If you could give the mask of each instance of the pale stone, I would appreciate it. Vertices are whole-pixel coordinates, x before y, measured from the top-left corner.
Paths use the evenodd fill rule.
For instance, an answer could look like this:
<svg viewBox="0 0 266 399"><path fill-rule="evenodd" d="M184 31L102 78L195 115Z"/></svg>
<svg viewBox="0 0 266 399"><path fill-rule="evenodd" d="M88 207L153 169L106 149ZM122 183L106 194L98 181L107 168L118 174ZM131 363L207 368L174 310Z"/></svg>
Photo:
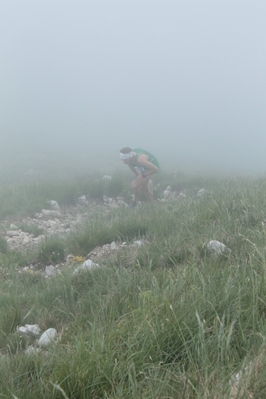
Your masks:
<svg viewBox="0 0 266 399"><path fill-rule="evenodd" d="M115 242L113 241L111 244L111 250L113 250L117 248L117 246Z"/></svg>
<svg viewBox="0 0 266 399"><path fill-rule="evenodd" d="M86 196L84 194L82 197L81 195L78 199L78 204L83 205L88 205L89 203L87 200Z"/></svg>
<svg viewBox="0 0 266 399"><path fill-rule="evenodd" d="M89 270L91 270L100 266L98 264L93 262L89 259L87 260L81 265L74 270L73 274L77 274L82 271Z"/></svg>
<svg viewBox="0 0 266 399"><path fill-rule="evenodd" d="M41 330L39 326L37 325L33 325L25 324L27 325L23 326L17 328L17 332L24 335L31 335L38 336L40 334Z"/></svg>
<svg viewBox="0 0 266 399"><path fill-rule="evenodd" d="M41 336L38 342L38 345L41 346L47 346L56 340L57 333L56 329L52 328L50 328L44 332Z"/></svg>
<svg viewBox="0 0 266 399"><path fill-rule="evenodd" d="M54 200L50 200L49 202L51 206L53 209L54 210L59 211L60 209L58 202Z"/></svg>
<svg viewBox="0 0 266 399"><path fill-rule="evenodd" d="M224 253L232 251L227 247L227 246L220 242L215 240L211 240L207 245L207 250L212 254L216 255L220 255Z"/></svg>
<svg viewBox="0 0 266 399"><path fill-rule="evenodd" d="M9 237L18 236L20 235L20 232L17 230L12 230L8 231L4 234L7 234L5 235Z"/></svg>
<svg viewBox="0 0 266 399"><path fill-rule="evenodd" d="M199 190L196 195L199 197L200 197L206 194L207 190L203 188Z"/></svg>
<svg viewBox="0 0 266 399"><path fill-rule="evenodd" d="M102 180L109 181L113 178L109 175L104 175L102 178Z"/></svg>
<svg viewBox="0 0 266 399"><path fill-rule="evenodd" d="M51 210L42 209L41 212L43 215L48 216L61 217L61 213L59 211Z"/></svg>
<svg viewBox="0 0 266 399"><path fill-rule="evenodd" d="M137 240L133 242L135 246L139 246L139 247L143 245L143 242L141 240Z"/></svg>
<svg viewBox="0 0 266 399"><path fill-rule="evenodd" d="M48 266L46 266L45 271L46 275L51 276L55 275L56 273L56 268L52 265Z"/></svg>
<svg viewBox="0 0 266 399"><path fill-rule="evenodd" d="M40 353L41 349L39 348L37 348L33 346L29 346L29 347L25 349L24 353L27 355L31 355Z"/></svg>
<svg viewBox="0 0 266 399"><path fill-rule="evenodd" d="M10 229L15 230L19 229L18 228L15 224L11 224L10 227Z"/></svg>
<svg viewBox="0 0 266 399"><path fill-rule="evenodd" d="M41 331L40 327L36 324L34 325L30 325L26 324L25 326L28 332L36 336L38 336L39 335Z"/></svg>

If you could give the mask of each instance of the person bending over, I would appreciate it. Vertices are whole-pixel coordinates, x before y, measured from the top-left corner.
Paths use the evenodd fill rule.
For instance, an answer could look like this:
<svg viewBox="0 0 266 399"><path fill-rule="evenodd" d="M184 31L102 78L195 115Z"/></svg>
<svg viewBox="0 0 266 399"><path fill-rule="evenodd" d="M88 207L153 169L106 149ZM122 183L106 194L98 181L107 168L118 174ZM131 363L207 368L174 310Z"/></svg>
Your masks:
<svg viewBox="0 0 266 399"><path fill-rule="evenodd" d="M141 191L142 189L147 201L152 202L152 193L149 187L149 183L151 176L159 172L160 170L160 166L158 161L154 155L145 150L137 148L138 149L133 149L126 147L120 150L120 158L124 164L128 165L131 170L137 177L133 182L132 186L134 193L134 200L132 205L135 206L137 205L140 199Z"/></svg>

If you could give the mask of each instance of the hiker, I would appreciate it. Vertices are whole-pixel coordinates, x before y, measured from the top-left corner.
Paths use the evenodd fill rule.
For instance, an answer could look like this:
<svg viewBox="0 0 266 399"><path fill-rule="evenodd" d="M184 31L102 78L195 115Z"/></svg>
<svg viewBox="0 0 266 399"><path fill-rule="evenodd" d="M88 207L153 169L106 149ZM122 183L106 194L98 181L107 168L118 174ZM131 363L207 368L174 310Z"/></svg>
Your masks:
<svg viewBox="0 0 266 399"><path fill-rule="evenodd" d="M152 154L145 150L137 148L138 149L133 149L126 147L120 150L120 158L124 164L128 165L131 170L137 177L133 182L132 186L134 193L134 200L131 206L135 207L139 203L141 191L142 189L147 201L152 202L152 193L149 187L149 183L151 176L159 172L160 168L158 160Z"/></svg>

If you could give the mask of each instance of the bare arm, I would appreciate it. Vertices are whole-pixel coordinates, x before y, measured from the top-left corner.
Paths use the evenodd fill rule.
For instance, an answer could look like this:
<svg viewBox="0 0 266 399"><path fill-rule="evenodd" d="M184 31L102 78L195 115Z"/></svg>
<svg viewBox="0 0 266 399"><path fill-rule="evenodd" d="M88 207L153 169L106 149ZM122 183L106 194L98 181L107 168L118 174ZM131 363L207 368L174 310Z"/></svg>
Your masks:
<svg viewBox="0 0 266 399"><path fill-rule="evenodd" d="M141 154L138 158L138 163L142 166L148 169L145 173L145 177L150 176L158 172L158 167L156 166L152 163L148 161L148 156L145 154Z"/></svg>

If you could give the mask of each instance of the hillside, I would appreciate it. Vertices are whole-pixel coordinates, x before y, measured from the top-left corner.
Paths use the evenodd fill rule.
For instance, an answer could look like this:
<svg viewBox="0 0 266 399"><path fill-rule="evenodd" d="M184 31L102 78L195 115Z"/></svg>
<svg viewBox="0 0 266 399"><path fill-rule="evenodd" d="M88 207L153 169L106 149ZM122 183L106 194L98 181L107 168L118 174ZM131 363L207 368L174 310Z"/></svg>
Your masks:
<svg viewBox="0 0 266 399"><path fill-rule="evenodd" d="M220 178L164 174L153 183L154 201L131 210L128 206L131 192L127 175L115 173L108 178L98 175L71 179L16 181L4 183L1 188L0 293L0 397L25 399L38 398L151 398L266 398L264 369L266 297L265 266L266 180L262 178ZM225 245L228 250L217 252L208 250L208 244L213 239Z"/></svg>

